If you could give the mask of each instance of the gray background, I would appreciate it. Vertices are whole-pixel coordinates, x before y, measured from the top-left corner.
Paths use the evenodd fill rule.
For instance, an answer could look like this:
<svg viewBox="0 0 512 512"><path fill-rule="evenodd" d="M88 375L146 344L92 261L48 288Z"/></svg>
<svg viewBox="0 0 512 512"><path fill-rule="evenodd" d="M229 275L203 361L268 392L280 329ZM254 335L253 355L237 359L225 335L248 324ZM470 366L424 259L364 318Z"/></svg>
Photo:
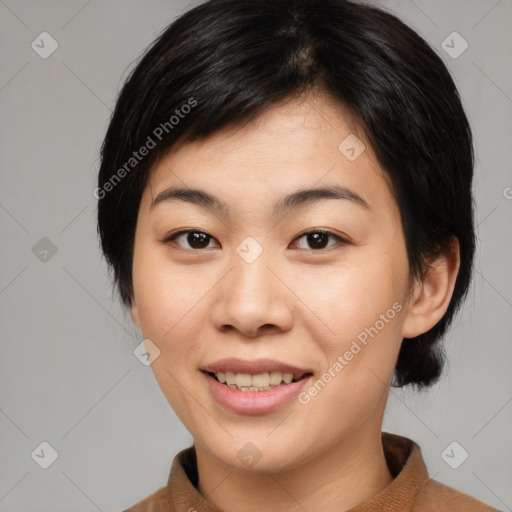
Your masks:
<svg viewBox="0 0 512 512"><path fill-rule="evenodd" d="M164 26L194 3L164 0L55 1L0 0L0 154L1 168L0 211L1 245L0 288L1 353L0 454L0 510L4 512L25 511L121 511L166 484L172 457L193 442L161 394L150 368L141 364L132 353L143 338L111 293L109 280L96 238L96 201L92 193L95 186L99 149L119 87L137 58ZM508 0L385 0L380 4L397 14L431 43L453 73L474 130L477 160L475 187L479 245L474 283L467 302L445 341L450 361L442 380L426 393L392 389L383 429L408 436L420 444L431 476L503 510L512 510L511 374L512 292L510 217L512 212L511 137L512 112L511 37L512 2ZM30 46L43 30L49 32L60 46L48 59L42 59ZM453 470L440 455L455 440L470 454L468 460ZM48 469L42 469L30 455L46 440L60 455ZM470 44L463 54L453 59L440 45L455 30ZM58 248L56 254L40 252L49 246L45 236ZM462 454L458 446L453 453L456 460Z"/></svg>

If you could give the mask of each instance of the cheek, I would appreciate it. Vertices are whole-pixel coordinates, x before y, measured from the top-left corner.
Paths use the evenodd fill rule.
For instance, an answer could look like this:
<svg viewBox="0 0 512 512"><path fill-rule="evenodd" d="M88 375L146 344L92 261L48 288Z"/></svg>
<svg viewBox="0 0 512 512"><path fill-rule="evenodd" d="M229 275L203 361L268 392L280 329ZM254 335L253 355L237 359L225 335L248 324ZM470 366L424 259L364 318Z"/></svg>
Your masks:
<svg viewBox="0 0 512 512"><path fill-rule="evenodd" d="M344 269L338 268L330 272L325 286L314 288L314 281L302 277L303 301L321 318L321 322L310 314L311 322L307 327L323 355L324 371L314 389L304 397L305 403L310 397L314 407L322 409L324 404L337 404L333 411L348 408L357 416L366 414L378 404L394 372L396 358L402 341L401 334L404 306L403 301L407 272L407 263L396 254L384 256L368 251L368 256L360 256ZM325 412L331 414L328 407Z"/></svg>
<svg viewBox="0 0 512 512"><path fill-rule="evenodd" d="M161 340L172 336L183 324L180 319L185 318L192 305L196 292L194 288L194 281L189 278L188 272L175 265L170 264L165 258L161 251L151 247L136 247L134 255L133 274L134 293L142 331L145 336L152 336L156 339Z"/></svg>
<svg viewBox="0 0 512 512"><path fill-rule="evenodd" d="M377 258L371 252L368 256L360 255L351 262L345 261L343 266L329 269L319 269L314 272L305 272L295 279L294 291L311 310L308 316L316 320L318 333L325 332L324 346L330 352L343 348L344 343L357 337L357 335L378 322L378 327L382 328L381 315L385 317L387 332L391 331L390 327L393 323L394 331L398 332L399 328L397 320L401 316L397 314L398 305L393 309L393 303L403 301L403 283L406 277L406 268L399 269L400 262L393 263L390 258Z"/></svg>
<svg viewBox="0 0 512 512"><path fill-rule="evenodd" d="M197 276L194 279L192 267L186 269L167 263L157 251L142 250L134 254L133 281L140 325L144 338L148 338L160 349L160 355L152 363L151 367L160 388L175 413L193 434L198 434L195 430L195 425L200 422L190 421L190 416L197 406L186 390L191 389L194 383L191 379L192 371L196 369L199 347L193 342L201 337L199 331L203 323L198 320L198 315L205 314L204 307L200 300L205 290L199 286Z"/></svg>

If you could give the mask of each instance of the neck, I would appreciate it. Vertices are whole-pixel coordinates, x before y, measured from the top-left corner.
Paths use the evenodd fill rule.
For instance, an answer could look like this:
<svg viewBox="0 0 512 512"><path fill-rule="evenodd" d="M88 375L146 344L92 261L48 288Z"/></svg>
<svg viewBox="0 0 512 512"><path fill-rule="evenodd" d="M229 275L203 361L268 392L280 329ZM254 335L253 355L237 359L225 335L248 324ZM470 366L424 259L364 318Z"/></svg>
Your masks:
<svg viewBox="0 0 512 512"><path fill-rule="evenodd" d="M379 493L392 482L393 478L387 466L381 440L380 428L364 432L355 432L335 445L330 446L314 458L290 470L282 472L259 471L239 472L221 462L196 445L199 480L198 489L200 493L224 512L259 512L263 510L270 512L280 512L284 509L290 512L342 512L370 499Z"/></svg>

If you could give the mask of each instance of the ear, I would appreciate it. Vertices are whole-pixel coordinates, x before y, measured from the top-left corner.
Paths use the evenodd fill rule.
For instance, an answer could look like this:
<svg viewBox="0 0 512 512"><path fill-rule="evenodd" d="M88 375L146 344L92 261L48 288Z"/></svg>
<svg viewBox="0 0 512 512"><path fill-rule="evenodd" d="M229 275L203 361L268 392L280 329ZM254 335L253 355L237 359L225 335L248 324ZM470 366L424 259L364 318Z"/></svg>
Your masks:
<svg viewBox="0 0 512 512"><path fill-rule="evenodd" d="M140 329L140 323L138 310L136 302L132 293L131 304L130 308L131 310L131 315L133 323Z"/></svg>
<svg viewBox="0 0 512 512"><path fill-rule="evenodd" d="M448 307L451 299L460 265L460 247L457 239L453 236L448 247L439 256L429 263L422 281L417 280L407 309L407 315L402 328L402 337L407 338L413 338L430 330L442 318Z"/></svg>

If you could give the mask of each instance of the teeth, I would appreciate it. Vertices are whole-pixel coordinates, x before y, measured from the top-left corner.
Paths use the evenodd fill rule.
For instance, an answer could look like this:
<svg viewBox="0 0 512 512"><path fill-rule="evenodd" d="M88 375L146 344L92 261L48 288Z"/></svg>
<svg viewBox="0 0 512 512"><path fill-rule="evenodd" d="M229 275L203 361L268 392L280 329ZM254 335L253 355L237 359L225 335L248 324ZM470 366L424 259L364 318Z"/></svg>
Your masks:
<svg viewBox="0 0 512 512"><path fill-rule="evenodd" d="M286 373L288 374L283 374L283 379L285 383L289 384L293 379L293 374L292 374Z"/></svg>
<svg viewBox="0 0 512 512"><path fill-rule="evenodd" d="M273 372L270 373L270 384L274 385L278 385L283 380L283 376L282 373L273 371Z"/></svg>
<svg viewBox="0 0 512 512"><path fill-rule="evenodd" d="M263 373L261 374L253 375L251 381L250 385L257 387L268 387L270 383L269 373Z"/></svg>
<svg viewBox="0 0 512 512"><path fill-rule="evenodd" d="M290 373L283 373L274 371L253 375L245 373L223 372L220 371L215 373L216 376L220 383L224 383L232 389L240 389L246 391L254 391L272 389L272 386L278 386L284 381L285 384L289 384L294 380L299 380L305 374L294 375Z"/></svg>
<svg viewBox="0 0 512 512"><path fill-rule="evenodd" d="M252 376L249 374L240 373L236 373L235 380L236 385L239 387L248 387L252 385Z"/></svg>

